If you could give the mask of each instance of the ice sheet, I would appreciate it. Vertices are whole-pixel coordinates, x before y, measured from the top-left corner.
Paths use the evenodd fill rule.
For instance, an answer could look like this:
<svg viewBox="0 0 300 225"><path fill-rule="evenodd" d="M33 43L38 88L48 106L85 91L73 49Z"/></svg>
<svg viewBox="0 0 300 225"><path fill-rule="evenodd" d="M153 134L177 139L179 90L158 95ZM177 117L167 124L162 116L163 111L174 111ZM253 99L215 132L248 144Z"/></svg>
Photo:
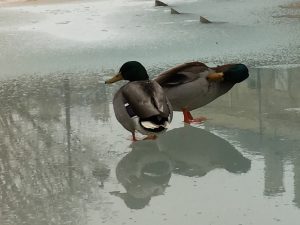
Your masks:
<svg viewBox="0 0 300 225"><path fill-rule="evenodd" d="M252 1L240 0L224 1L220 0L210 1L205 0L193 1L166 1L170 6L183 13L179 15L170 15L170 7L154 7L154 1L118 0L111 1L103 0L87 2L79 1L58 4L37 4L0 8L0 17L6 18L0 22L0 46L1 50L0 63L2 70L1 76L16 75L30 73L64 72L89 70L99 72L102 68L116 69L125 61L135 59L143 62L146 66L153 65L164 67L191 60L197 60L216 63L238 61L250 64L270 64L295 63L299 60L300 30L299 20L295 18L274 18L273 16L286 14L288 12L295 14L295 10L278 7L289 2L284 0L268 1ZM200 15L206 17L212 21L224 23L200 24L199 19Z"/></svg>

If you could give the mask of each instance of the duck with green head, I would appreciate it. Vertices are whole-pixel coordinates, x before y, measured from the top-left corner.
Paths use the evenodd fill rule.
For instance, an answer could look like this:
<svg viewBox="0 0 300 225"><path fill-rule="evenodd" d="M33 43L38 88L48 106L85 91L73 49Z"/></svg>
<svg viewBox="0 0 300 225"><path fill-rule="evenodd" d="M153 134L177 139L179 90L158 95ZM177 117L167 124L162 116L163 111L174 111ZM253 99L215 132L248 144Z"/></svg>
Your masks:
<svg viewBox="0 0 300 225"><path fill-rule="evenodd" d="M201 107L211 102L227 92L235 85L247 79L249 75L248 68L243 64L228 64L211 68L200 62L188 62L190 63L185 63L170 69L157 76L154 80L158 82L163 88L172 105L174 111L182 111L184 116L184 122L188 123L197 122L201 122L206 119L205 117L195 118L191 115L190 111Z"/></svg>
<svg viewBox="0 0 300 225"><path fill-rule="evenodd" d="M172 119L173 113L171 105L161 86L156 81L150 80L146 70L141 63L134 61L129 61L122 65L118 74L105 82L105 83L110 84L122 80L126 80L130 81L119 89L114 96L113 103L114 111L117 119L123 127L132 133L134 142L136 140L135 131L138 131L143 134L148 136L148 138L155 138L157 133L158 134L165 131L168 127Z"/></svg>

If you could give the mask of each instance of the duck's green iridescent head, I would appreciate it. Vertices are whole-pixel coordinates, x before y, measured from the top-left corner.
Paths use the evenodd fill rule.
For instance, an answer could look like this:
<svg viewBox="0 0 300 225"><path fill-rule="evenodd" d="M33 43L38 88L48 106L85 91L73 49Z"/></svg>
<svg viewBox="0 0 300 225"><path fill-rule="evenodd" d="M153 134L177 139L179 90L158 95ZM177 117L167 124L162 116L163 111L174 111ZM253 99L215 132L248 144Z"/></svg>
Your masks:
<svg viewBox="0 0 300 225"><path fill-rule="evenodd" d="M142 64L136 61L130 61L125 63L124 63L120 69L120 72L125 80L133 81L144 80L148 80L149 78L149 77L146 70Z"/></svg>
<svg viewBox="0 0 300 225"><path fill-rule="evenodd" d="M145 68L142 64L136 61L128 61L121 66L119 73L112 78L104 82L107 83L112 83L116 82L120 80L137 81L145 80L149 80L149 77Z"/></svg>
<svg viewBox="0 0 300 225"><path fill-rule="evenodd" d="M223 72L224 76L224 81L232 82L235 83L239 83L243 81L249 77L249 72L247 67L243 64L235 64L227 70Z"/></svg>

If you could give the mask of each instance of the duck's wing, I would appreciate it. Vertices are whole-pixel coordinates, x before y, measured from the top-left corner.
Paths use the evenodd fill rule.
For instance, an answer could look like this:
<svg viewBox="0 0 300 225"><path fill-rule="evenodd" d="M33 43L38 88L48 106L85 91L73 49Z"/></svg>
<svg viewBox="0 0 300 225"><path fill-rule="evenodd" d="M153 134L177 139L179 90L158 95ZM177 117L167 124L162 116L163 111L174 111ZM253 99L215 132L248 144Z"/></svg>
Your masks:
<svg viewBox="0 0 300 225"><path fill-rule="evenodd" d="M122 88L122 92L125 99L132 109L137 116L141 118L148 118L157 115L167 118L172 112L166 96L161 86L157 82L148 80L150 81L138 81L130 82Z"/></svg>
<svg viewBox="0 0 300 225"><path fill-rule="evenodd" d="M212 70L213 70L218 73L219 72L223 72L229 69L235 65L237 64L224 64L226 65L217 66L212 68Z"/></svg>
<svg viewBox="0 0 300 225"><path fill-rule="evenodd" d="M208 70L209 68L204 63L198 62L190 62L188 63L182 64L168 70L162 73L156 78L154 80L159 83L162 87L168 87L177 86L186 83L191 82L199 78L199 73L201 73Z"/></svg>

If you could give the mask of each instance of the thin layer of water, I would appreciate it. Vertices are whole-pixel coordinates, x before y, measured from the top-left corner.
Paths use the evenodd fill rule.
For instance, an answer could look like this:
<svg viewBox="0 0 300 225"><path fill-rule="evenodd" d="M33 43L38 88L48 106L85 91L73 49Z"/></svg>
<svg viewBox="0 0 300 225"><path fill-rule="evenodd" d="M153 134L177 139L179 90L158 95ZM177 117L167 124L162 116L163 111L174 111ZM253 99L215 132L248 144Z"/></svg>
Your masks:
<svg viewBox="0 0 300 225"><path fill-rule="evenodd" d="M99 81L99 75L87 74L82 75L70 74L26 77L12 80L1 80L0 85L0 204L1 225L38 224L173 224L257 224L297 224L300 218L300 140L299 127L300 115L299 111L300 103L299 80L300 66L290 67L251 68L249 79L234 87L231 91L214 102L192 113L205 116L210 119L200 126L187 126L182 123L182 114L176 113L170 130L155 141L141 141L133 144L129 139L130 134L119 125L114 117L111 102L113 94L120 85L106 86Z"/></svg>

